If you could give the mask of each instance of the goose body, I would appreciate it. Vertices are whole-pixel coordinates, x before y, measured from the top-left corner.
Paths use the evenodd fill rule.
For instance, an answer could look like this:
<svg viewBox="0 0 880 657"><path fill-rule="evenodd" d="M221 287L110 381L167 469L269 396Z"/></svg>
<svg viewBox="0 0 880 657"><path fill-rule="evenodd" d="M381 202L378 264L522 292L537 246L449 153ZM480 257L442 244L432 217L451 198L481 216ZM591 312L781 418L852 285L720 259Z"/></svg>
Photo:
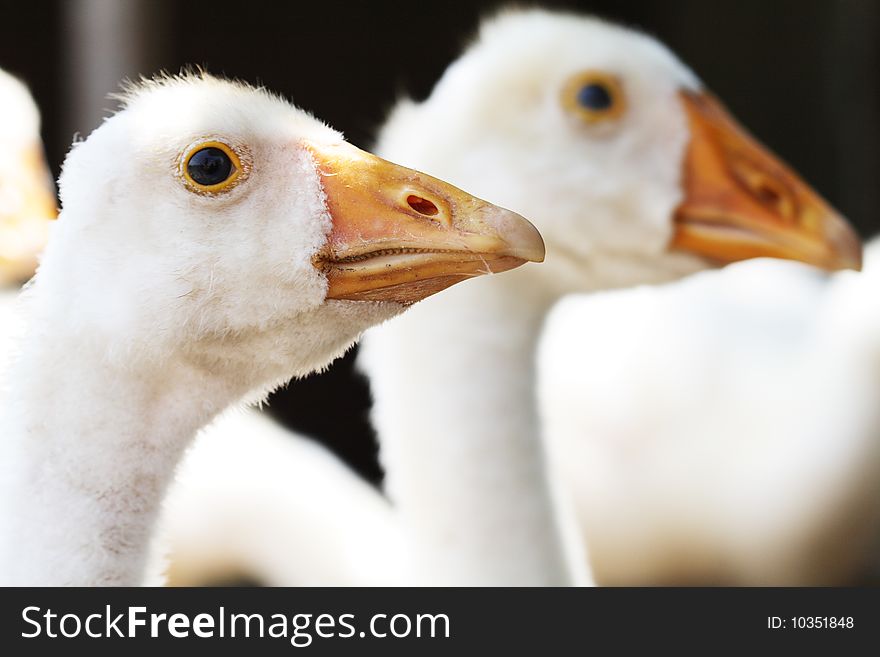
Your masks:
<svg viewBox="0 0 880 657"><path fill-rule="evenodd" d="M181 586L228 582L240 578L274 586L384 586L409 584L412 579L408 564L410 556L401 527L388 501L320 444L289 431L254 409L236 410L225 414L204 430L184 460L165 503L157 557L169 584Z"/></svg>
<svg viewBox="0 0 880 657"><path fill-rule="evenodd" d="M865 272L828 275L797 263L768 260L737 264L671 285L565 298L549 315L539 351L539 394L553 465L570 494L598 583L628 585L663 584L820 585L858 583L871 570L880 522L878 472L880 468L880 360L877 243L867 251Z"/></svg>
<svg viewBox="0 0 880 657"><path fill-rule="evenodd" d="M146 82L127 93L123 109L70 151L59 183L63 210L23 305L27 329L18 347L0 412L3 447L0 561L3 583L84 585L135 584L142 580L155 519L177 462L198 430L240 400L259 399L280 382L319 369L346 350L365 328L401 312L406 306L457 281L491 269L502 271L544 255L540 237L528 222L428 176L389 163L346 144L337 132L268 92L200 74ZM412 199L432 203L437 211L429 218Z"/></svg>

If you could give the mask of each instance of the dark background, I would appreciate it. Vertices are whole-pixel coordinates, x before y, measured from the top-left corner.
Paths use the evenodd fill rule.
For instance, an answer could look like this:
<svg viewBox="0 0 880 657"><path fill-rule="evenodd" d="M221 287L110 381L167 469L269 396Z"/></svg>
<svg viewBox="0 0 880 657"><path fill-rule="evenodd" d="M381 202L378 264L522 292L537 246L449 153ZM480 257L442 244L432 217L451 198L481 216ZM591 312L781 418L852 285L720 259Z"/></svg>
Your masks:
<svg viewBox="0 0 880 657"><path fill-rule="evenodd" d="M210 71L265 84L345 132L352 142L366 148L394 99L403 94L424 98L447 65L463 50L481 17L510 2L456 2L448 0L345 2L272 2L265 0L34 0L28 2L0 0L0 66L24 79L31 86L44 117L43 133L51 166L56 174L74 133L87 134L99 121L103 109L114 105L103 98L121 77L178 69L185 64L204 64ZM621 21L656 35L681 56L752 132L788 161L867 236L880 230L880 2L872 0L588 0L573 2L547 0L540 6L573 9ZM369 396L365 381L352 373L353 353L325 373L296 383L273 396L270 410L294 428L322 439L366 476L377 482L381 476L367 414Z"/></svg>

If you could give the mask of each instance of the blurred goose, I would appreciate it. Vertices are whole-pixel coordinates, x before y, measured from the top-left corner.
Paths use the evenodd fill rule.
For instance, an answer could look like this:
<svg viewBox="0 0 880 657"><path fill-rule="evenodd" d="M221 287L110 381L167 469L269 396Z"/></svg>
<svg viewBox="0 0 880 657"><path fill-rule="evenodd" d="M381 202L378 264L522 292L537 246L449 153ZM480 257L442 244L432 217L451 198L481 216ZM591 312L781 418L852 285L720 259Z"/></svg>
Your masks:
<svg viewBox="0 0 880 657"><path fill-rule="evenodd" d="M657 41L645 35L590 18L535 10L507 12L483 25L475 43L445 73L426 102L400 102L380 134L377 150L392 159L427 169L531 217L544 235L548 252L545 266L482 279L426 303L365 335L360 362L368 374L375 401L372 417L380 439L389 492L413 544L417 571L425 583L471 585L554 585L588 582L555 514L554 493L545 466L534 380L534 351L545 313L562 294L673 280L716 263L761 256L796 258L830 269L859 265L860 243L844 220L789 169L746 134L703 88L694 74Z"/></svg>
<svg viewBox="0 0 880 657"><path fill-rule="evenodd" d="M50 219L55 217L55 201L51 175L45 163L40 135L40 121L38 109L24 84L0 69L0 371L2 371L6 350L12 335L16 333L19 325L15 307L18 286L33 275L37 257L47 238Z"/></svg>
<svg viewBox="0 0 880 657"><path fill-rule="evenodd" d="M549 315L539 351L539 393L553 465L573 496L579 526L588 545L597 582L618 585L674 584L821 585L863 583L876 563L876 541L880 533L880 337L880 241L866 251L866 271L827 275L799 263L765 260L743 263L662 287L566 297Z"/></svg>
<svg viewBox="0 0 880 657"><path fill-rule="evenodd" d="M501 271L544 257L542 239L528 221L472 197L440 181L381 160L344 142L340 134L268 92L208 77L191 75L146 82L126 94L124 108L69 152L60 181L63 210L24 304L28 328L17 351L0 423L5 454L0 479L0 578L5 584L129 585L141 582L156 513L176 463L198 429L242 398L257 399L286 379L320 369L348 348L365 328L397 314L408 305L458 281L490 270Z"/></svg>

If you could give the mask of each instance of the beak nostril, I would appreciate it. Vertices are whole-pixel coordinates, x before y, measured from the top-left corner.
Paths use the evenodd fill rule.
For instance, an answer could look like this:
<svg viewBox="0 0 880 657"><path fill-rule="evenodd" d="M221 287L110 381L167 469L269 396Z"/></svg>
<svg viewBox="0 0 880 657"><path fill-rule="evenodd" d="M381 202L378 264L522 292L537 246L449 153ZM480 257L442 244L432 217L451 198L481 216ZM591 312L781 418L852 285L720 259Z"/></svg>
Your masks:
<svg viewBox="0 0 880 657"><path fill-rule="evenodd" d="M439 211L438 207L434 203L427 199L414 195L409 195L407 198L407 203L416 212L425 216L432 217L438 215Z"/></svg>
<svg viewBox="0 0 880 657"><path fill-rule="evenodd" d="M781 200L781 195L779 191L770 186L765 183L761 183L755 188L754 192L757 198L763 203L769 205L773 205L778 204Z"/></svg>

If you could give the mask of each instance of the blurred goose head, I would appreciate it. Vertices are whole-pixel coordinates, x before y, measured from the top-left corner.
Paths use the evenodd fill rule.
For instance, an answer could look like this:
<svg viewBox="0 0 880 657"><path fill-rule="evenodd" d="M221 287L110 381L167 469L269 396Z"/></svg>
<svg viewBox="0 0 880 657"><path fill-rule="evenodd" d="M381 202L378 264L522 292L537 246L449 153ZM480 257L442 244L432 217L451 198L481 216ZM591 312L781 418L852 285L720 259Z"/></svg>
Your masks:
<svg viewBox="0 0 880 657"><path fill-rule="evenodd" d="M381 133L379 151L395 160L422 167L531 217L546 238L548 265L533 273L552 277L560 267L590 272L606 284L627 284L663 278L714 264L767 256L801 260L827 269L859 268L860 242L846 222L793 171L746 132L677 57L652 37L595 19L535 10L507 12L484 24L475 43L446 72L426 101L400 103Z"/></svg>

